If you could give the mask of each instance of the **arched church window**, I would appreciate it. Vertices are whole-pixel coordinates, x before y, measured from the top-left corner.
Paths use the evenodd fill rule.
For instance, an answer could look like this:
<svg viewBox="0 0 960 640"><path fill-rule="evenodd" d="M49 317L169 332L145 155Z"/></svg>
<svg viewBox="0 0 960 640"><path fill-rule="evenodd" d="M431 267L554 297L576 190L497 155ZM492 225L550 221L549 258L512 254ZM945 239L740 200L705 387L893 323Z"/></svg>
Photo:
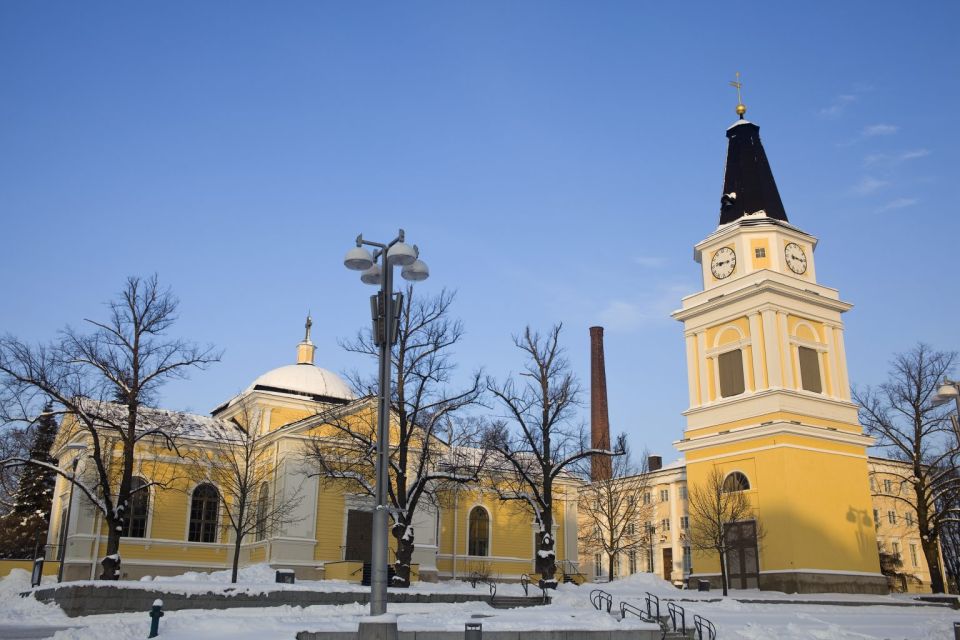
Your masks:
<svg viewBox="0 0 960 640"><path fill-rule="evenodd" d="M819 355L817 350L807 347L800 346L798 349L798 354L802 386L805 390L817 393L822 393L822 388Z"/></svg>
<svg viewBox="0 0 960 640"><path fill-rule="evenodd" d="M489 553L489 515L483 507L477 506L472 509L469 516L468 539L468 555L475 556L487 556Z"/></svg>
<svg viewBox="0 0 960 640"><path fill-rule="evenodd" d="M741 349L736 349L720 354L717 359L719 372L720 392L721 397L730 397L744 393L745 387L743 361Z"/></svg>
<svg viewBox="0 0 960 640"><path fill-rule="evenodd" d="M267 530L267 517L269 494L268 486L265 481L260 486L257 502L256 513L256 528L255 537L256 541L261 541L266 538Z"/></svg>
<svg viewBox="0 0 960 640"><path fill-rule="evenodd" d="M210 484L201 484L194 489L191 501L190 519L189 523L188 540L192 542L202 542L211 543L216 541L218 524L218 512L219 494L216 488Z"/></svg>
<svg viewBox="0 0 960 640"><path fill-rule="evenodd" d="M748 478L742 472L734 471L725 478L723 485L723 492L736 492L745 491L750 489L750 484Z"/></svg>
<svg viewBox="0 0 960 640"><path fill-rule="evenodd" d="M128 517L122 535L126 537L145 538L149 506L149 490L146 482L142 477L134 476L131 480L130 496Z"/></svg>

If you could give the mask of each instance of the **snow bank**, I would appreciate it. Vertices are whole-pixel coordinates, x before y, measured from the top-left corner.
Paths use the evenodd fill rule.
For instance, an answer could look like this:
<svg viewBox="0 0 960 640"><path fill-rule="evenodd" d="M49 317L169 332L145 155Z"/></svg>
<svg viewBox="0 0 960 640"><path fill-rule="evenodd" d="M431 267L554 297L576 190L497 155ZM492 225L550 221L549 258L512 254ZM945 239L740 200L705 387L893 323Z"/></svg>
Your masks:
<svg viewBox="0 0 960 640"><path fill-rule="evenodd" d="M51 604L44 604L31 597L20 597L20 593L31 590L31 574L25 570L19 569L12 569L9 574L0 580L0 621L6 624L15 624L20 623L31 624L54 624L70 620L57 605Z"/></svg>

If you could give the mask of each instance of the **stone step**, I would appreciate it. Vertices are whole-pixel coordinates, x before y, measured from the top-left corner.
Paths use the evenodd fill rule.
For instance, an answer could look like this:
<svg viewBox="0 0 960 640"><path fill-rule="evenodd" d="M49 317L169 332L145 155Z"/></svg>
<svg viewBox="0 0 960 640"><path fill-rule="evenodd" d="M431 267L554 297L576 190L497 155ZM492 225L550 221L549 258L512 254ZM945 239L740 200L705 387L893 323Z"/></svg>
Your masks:
<svg viewBox="0 0 960 640"><path fill-rule="evenodd" d="M506 609L524 607L540 606L544 604L542 597L521 597L498 596L491 599L490 606L497 609Z"/></svg>

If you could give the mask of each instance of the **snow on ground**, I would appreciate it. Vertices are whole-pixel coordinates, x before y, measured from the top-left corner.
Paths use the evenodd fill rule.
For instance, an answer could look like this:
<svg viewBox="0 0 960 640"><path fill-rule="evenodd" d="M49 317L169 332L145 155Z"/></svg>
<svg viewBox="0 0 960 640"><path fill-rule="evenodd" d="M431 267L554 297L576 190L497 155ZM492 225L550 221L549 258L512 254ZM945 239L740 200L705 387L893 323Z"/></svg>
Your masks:
<svg viewBox="0 0 960 640"><path fill-rule="evenodd" d="M665 613L667 600L676 600L686 609L688 625L692 625L693 614L700 614L716 624L720 640L931 640L952 638L952 623L960 620L960 612L940 607L891 607L908 599L903 596L861 596L845 594L795 595L753 590L733 590L727 599L716 592L681 591L652 574L639 574L610 583L581 586L560 585L550 606L529 609L496 610L481 602L450 604L389 604L389 611L398 615L399 629L463 631L465 622L480 621L486 631L501 630L646 628L634 617L620 623L605 613L593 610L587 596L592 588L602 588L613 595L615 611L622 599L643 608L646 591L661 597L661 611ZM227 610L166 611L161 623L161 637L167 640L290 640L301 630L355 631L358 621L368 613L368 605L353 604L336 606L238 608ZM59 608L16 595L29 589L29 573L17 570L0 582L0 624L78 626L56 633L55 640L131 640L144 638L151 622L146 612L67 618ZM252 593L281 589L336 591L358 591L368 589L355 584L332 581L302 581L295 585L275 585L273 572L265 564L242 569L237 589ZM122 585L187 592L231 589L228 571L146 579ZM417 583L410 590L420 593L487 592L483 584L475 590L465 582ZM741 602L736 599L850 601L877 603L869 607L822 604L754 604ZM499 595L522 595L520 584L498 584ZM531 595L540 591L531 586Z"/></svg>

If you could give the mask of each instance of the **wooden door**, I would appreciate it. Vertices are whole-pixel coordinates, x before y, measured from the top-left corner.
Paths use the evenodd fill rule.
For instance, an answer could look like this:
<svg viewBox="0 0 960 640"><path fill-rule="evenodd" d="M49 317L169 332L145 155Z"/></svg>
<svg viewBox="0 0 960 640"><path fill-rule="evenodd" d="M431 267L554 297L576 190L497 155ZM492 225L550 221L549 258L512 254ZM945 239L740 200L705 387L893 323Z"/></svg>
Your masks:
<svg viewBox="0 0 960 640"><path fill-rule="evenodd" d="M755 521L741 521L743 522L726 523L725 528L725 534L728 550L726 555L729 586L736 589L757 588L759 579L757 533Z"/></svg>
<svg viewBox="0 0 960 640"><path fill-rule="evenodd" d="M350 509L348 513L347 522L347 535L345 543L345 552L344 559L369 563L371 559L372 512Z"/></svg>
<svg viewBox="0 0 960 640"><path fill-rule="evenodd" d="M663 548L663 578L669 581L672 579L673 563L673 555L672 548Z"/></svg>

